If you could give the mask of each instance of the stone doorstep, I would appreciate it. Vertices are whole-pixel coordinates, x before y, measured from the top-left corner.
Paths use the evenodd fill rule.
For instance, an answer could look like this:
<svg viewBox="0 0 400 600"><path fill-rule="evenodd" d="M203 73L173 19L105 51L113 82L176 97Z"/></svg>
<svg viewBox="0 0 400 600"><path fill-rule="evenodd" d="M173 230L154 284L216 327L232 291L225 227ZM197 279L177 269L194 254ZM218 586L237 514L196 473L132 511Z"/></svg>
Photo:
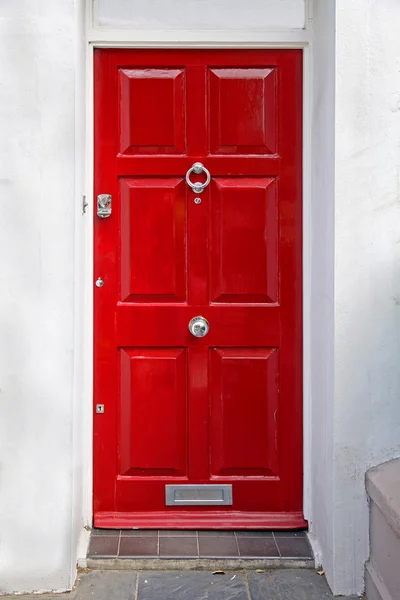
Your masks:
<svg viewBox="0 0 400 600"><path fill-rule="evenodd" d="M389 461L369 470L366 475L366 489L368 494L371 499L381 510L396 535L400 537L400 459Z"/></svg>
<svg viewBox="0 0 400 600"><path fill-rule="evenodd" d="M368 594L368 598L365 600L391 600L392 597L386 587L385 583L383 582L371 561L366 562L365 575L365 588Z"/></svg>
<svg viewBox="0 0 400 600"><path fill-rule="evenodd" d="M100 570L106 570L115 571L119 570L132 571L203 571L211 572L218 571L241 572L261 570L298 569L315 569L314 559L284 559L278 558L268 559L264 558L258 559L244 559L212 558L206 559L202 558L186 559L156 558L87 558L87 568L93 571Z"/></svg>
<svg viewBox="0 0 400 600"><path fill-rule="evenodd" d="M93 529L91 536L86 564L89 569L127 570L203 571L226 570L242 571L262 569L297 568L314 568L315 564L306 532L302 531L275 532L269 531L233 531L125 530L105 530Z"/></svg>

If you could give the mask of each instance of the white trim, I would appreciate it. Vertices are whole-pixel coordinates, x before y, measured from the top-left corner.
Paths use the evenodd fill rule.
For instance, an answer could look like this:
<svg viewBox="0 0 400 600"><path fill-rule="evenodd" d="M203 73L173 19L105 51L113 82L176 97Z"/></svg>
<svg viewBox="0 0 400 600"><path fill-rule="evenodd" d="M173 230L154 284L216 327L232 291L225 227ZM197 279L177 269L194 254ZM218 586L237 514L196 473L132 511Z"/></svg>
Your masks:
<svg viewBox="0 0 400 600"><path fill-rule="evenodd" d="M192 32L179 30L163 31L152 30L146 31L135 31L115 29L105 30L96 29L88 31L88 41L96 46L101 47L168 48L166 47L183 48L239 48L243 47L250 48L297 48L302 47L310 42L310 35L306 30L266 32L267 31L225 31L221 30Z"/></svg>
<svg viewBox="0 0 400 600"><path fill-rule="evenodd" d="M167 39L171 32L160 32L160 39L152 39L150 31L143 34L147 39L132 41L126 40L126 32L110 32L100 40L98 30L95 37L91 29L88 38L87 65L86 115L87 119L86 130L87 165L86 182L86 196L88 204L85 216L85 297L84 304L85 318L84 345L84 400L87 404L90 417L90 426L84 428L85 439L83 445L87 452L84 458L84 471L87 475L83 480L84 515L85 525L92 526L92 476L93 442L92 426L93 410L93 284L95 277L93 270L93 218L94 144L93 140L94 100L93 94L94 72L93 56L95 47L141 48L145 47L160 48L174 47L183 49L200 48L262 48L266 49L279 48L299 48L304 50L303 65L303 305L303 445L304 484L303 507L305 518L311 523L311 428L312 424L311 415L311 323L310 319L311 305L311 254L312 250L311 229L311 168L312 164L311 145L312 81L312 50L309 32L298 32L288 37L288 34L264 32L265 42L255 39L222 41L220 38L203 42L183 39L192 38L193 32L180 32L180 36L173 43ZM89 19L93 16L89 2ZM253 38L253 31L246 36ZM241 32L242 38L247 34ZM233 32L228 32L231 38Z"/></svg>
<svg viewBox="0 0 400 600"><path fill-rule="evenodd" d="M302 209L303 213L302 230L302 243L303 311L303 425L303 504L304 518L311 523L311 480L312 460L311 456L312 422L311 379L311 293L312 227L311 196L312 150L311 136L313 75L312 66L312 48L311 44L303 48L303 180L303 188Z"/></svg>
<svg viewBox="0 0 400 600"><path fill-rule="evenodd" d="M314 555L315 569L322 569L323 564L322 561L322 553L321 548L317 539L314 534L310 533L309 532L307 536L311 546L313 555Z"/></svg>
<svg viewBox="0 0 400 600"><path fill-rule="evenodd" d="M115 44L124 43L137 43L143 42L150 45L168 43L191 43L194 39L196 43L209 43L213 45L229 41L233 42L252 41L283 43L307 42L310 38L310 29L312 22L313 9L312 4L314 0L305 0L304 21L304 27L266 27L259 30L254 29L246 30L220 30L214 29L196 30L192 28L186 29L185 28L156 30L135 28L131 23L126 26L120 25L115 27L100 25L98 15L98 0L88 0L88 42L103 42L110 41Z"/></svg>
<svg viewBox="0 0 400 600"><path fill-rule="evenodd" d="M83 217L85 221L85 230L84 280L83 284L84 292L84 340L83 357L84 365L83 392L82 396L86 409L83 414L88 415L87 424L85 419L83 430L83 500L83 522L85 526L92 527L93 503L93 360L94 302L93 289L94 283L93 274L94 252L93 244L94 236L93 192L94 174L94 130L93 126L94 114L94 101L93 84L94 80L93 45L87 45L86 68L86 176L85 181L86 211Z"/></svg>
<svg viewBox="0 0 400 600"><path fill-rule="evenodd" d="M91 530L88 528L83 528L80 533L78 542L77 555L77 559L76 563L77 567L83 569L87 568L87 555L90 538Z"/></svg>
<svg viewBox="0 0 400 600"><path fill-rule="evenodd" d="M143 47L164 48L168 47L185 48L237 48L244 47L253 48L262 47L275 48L302 47L311 41L311 30L313 9L312 4L313 0L305 0L305 25L303 29L298 28L249 30L197 30L189 29L153 30L136 29L132 27L119 27L115 28L100 26L98 22L98 0L88 0L88 6L87 21L88 25L87 38L88 42L98 47L132 47L139 48Z"/></svg>

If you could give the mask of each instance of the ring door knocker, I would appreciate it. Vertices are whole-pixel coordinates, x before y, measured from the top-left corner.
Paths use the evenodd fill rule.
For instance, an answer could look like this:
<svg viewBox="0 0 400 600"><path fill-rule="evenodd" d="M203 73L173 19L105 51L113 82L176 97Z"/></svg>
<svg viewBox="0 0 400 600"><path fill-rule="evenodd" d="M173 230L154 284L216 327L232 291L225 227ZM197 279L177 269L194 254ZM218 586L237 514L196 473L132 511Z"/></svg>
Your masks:
<svg viewBox="0 0 400 600"><path fill-rule="evenodd" d="M192 166L187 172L186 177L186 182L196 194L202 193L209 184L211 179L210 172L205 168L203 164L199 162L195 162ZM204 183L198 182L193 183L190 179L191 173L199 174L203 173L204 172L206 176L206 180Z"/></svg>

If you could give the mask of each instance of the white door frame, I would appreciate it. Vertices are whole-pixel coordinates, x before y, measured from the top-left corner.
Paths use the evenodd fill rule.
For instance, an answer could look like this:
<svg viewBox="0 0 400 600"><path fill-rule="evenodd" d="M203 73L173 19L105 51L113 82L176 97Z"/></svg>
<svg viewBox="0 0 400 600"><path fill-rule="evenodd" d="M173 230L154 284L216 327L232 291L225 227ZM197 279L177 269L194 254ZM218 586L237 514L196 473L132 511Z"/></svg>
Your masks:
<svg viewBox="0 0 400 600"><path fill-rule="evenodd" d="M83 287L84 299L84 343L82 352L83 366L83 436L83 521L86 526L92 526L92 496L93 492L92 475L93 447L93 289L96 276L93 272L94 199L93 194L94 170L94 99L93 95L94 73L93 57L95 48L136 48L227 49L303 49L303 61L303 338L303 453L304 477L303 508L305 519L311 521L311 320L311 182L312 151L311 144L312 86L312 40L311 29L312 23L311 2L307 3L306 26L304 30L273 31L210 31L196 32L192 30L168 31L138 31L95 27L93 6L90 0L87 4L87 17L86 88L86 170L85 194L87 203L85 216L85 246Z"/></svg>

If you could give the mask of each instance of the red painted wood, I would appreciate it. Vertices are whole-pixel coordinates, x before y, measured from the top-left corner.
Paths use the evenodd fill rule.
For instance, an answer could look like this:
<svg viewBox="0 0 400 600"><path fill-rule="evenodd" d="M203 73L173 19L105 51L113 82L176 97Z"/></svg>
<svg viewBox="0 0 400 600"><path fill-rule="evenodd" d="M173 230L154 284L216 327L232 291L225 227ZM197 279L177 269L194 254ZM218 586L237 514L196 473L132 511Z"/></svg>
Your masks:
<svg viewBox="0 0 400 600"><path fill-rule="evenodd" d="M113 194L113 214L108 220L95 217L95 280L100 276L106 285L95 289L94 402L105 404L105 413L94 417L94 522L99 527L272 528L303 527L302 504L302 340L301 207L302 53L297 50L95 50L95 193ZM232 483L234 505L221 507L165 507L166 483ZM210 170L213 179L197 206L185 179L186 171L198 160ZM208 336L196 340L188 331L189 320L200 313L211 322Z"/></svg>
<svg viewBox="0 0 400 600"><path fill-rule="evenodd" d="M277 68L240 68L209 69L209 111L208 116L210 144L210 149L213 154L244 154L259 155L274 154L276 150L276 118Z"/></svg>
<svg viewBox="0 0 400 600"><path fill-rule="evenodd" d="M278 387L279 361L278 350L269 348L215 348L210 352L210 472L212 476L278 476L277 417L279 392ZM238 431L241 439L252 443L238 443Z"/></svg>
<svg viewBox="0 0 400 600"><path fill-rule="evenodd" d="M121 283L121 300L125 302L173 302L186 301L187 297L186 245L187 235L186 202L186 182L178 178L124 179L120 180L121 216L121 267L120 271ZM156 236L148 235L152 231L157 232Z"/></svg>
<svg viewBox="0 0 400 600"><path fill-rule="evenodd" d="M185 104L185 71L181 69L146 69L135 68L131 69L119 69L120 101L120 154L182 154L186 151L185 121L186 115Z"/></svg>
<svg viewBox="0 0 400 600"><path fill-rule="evenodd" d="M212 229L210 242L211 261L210 265L211 297L212 302L256 302L273 303L277 302L278 264L278 238L279 216L277 208L277 188L275 180L270 178L242 178L238 179L234 178L214 178L211 189L212 203L211 225Z"/></svg>
<svg viewBox="0 0 400 600"><path fill-rule="evenodd" d="M120 420L119 425L120 439L119 474L126 476L130 475L139 476L187 476L187 451L186 447L187 431L187 383L186 379L187 367L186 349L178 348L148 348L144 349L120 349L120 364ZM162 402L160 402L160 391L162 391Z"/></svg>
<svg viewBox="0 0 400 600"><path fill-rule="evenodd" d="M114 513L102 512L96 513L95 523L98 528L116 528L127 529L131 528L134 522L139 529L182 529L186 530L205 529L229 530L234 529L281 529L286 530L301 529L307 527L307 523L304 519L302 511L298 511L271 513L262 512L258 513L245 513L222 511L197 511L195 520L192 512L181 510L180 511L126 513L122 512Z"/></svg>

